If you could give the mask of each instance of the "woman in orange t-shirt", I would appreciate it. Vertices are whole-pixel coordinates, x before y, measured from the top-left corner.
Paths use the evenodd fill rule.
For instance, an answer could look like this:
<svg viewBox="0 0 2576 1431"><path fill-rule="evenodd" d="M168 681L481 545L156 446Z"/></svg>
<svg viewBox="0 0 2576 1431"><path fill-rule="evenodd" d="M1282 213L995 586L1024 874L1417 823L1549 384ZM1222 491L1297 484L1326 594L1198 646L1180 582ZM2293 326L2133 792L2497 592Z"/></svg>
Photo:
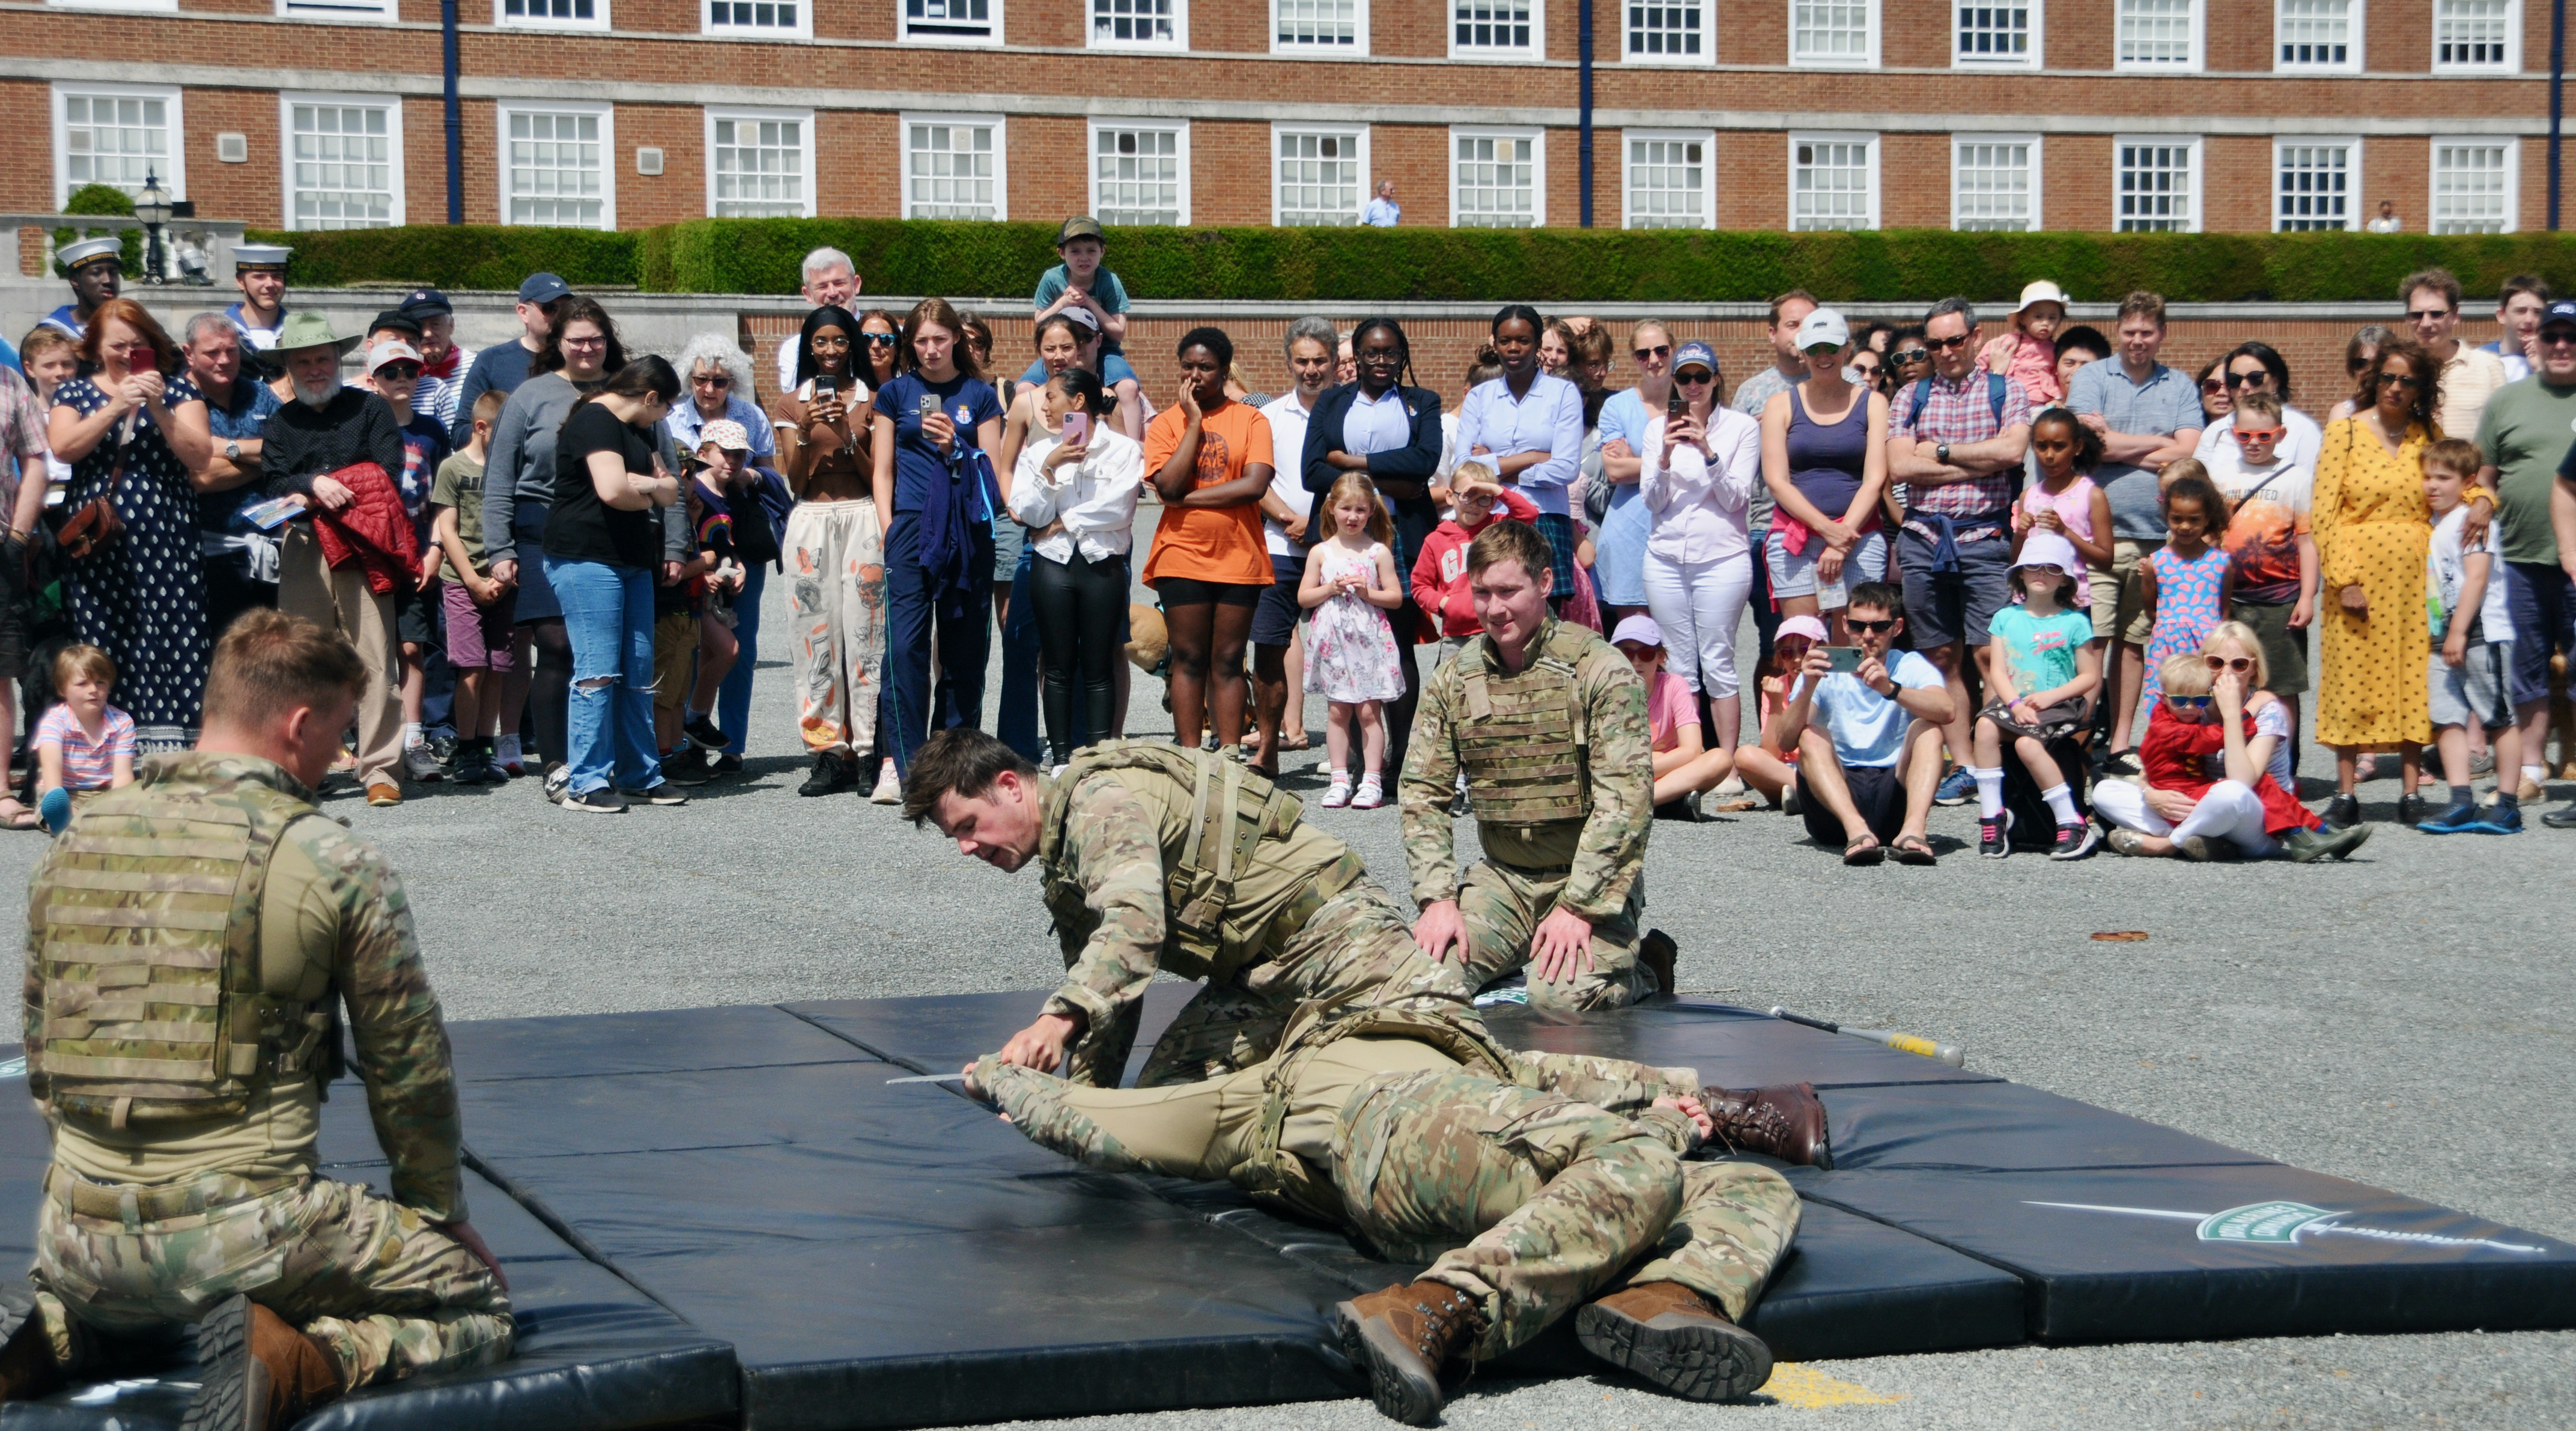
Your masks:
<svg viewBox="0 0 2576 1431"><path fill-rule="evenodd" d="M1258 409L1229 399L1224 385L1234 357L1230 339L1221 329L1200 326L1184 334L1177 348L1182 385L1177 403L1157 416L1145 434L1144 463L1163 505L1143 575L1164 609L1170 644L1169 688L1177 741L1193 748L1211 723L1223 748L1240 745L1245 727L1246 690L1243 657L1255 607L1273 580L1257 503L1272 479L1274 465L1269 424Z"/></svg>

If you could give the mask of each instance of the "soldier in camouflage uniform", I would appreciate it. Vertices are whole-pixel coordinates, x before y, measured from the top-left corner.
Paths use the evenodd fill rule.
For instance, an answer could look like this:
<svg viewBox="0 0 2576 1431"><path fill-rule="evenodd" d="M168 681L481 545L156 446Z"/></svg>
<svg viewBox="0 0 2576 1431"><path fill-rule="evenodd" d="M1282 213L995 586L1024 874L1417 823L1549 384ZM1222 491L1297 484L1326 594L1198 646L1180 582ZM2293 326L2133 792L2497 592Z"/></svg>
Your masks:
<svg viewBox="0 0 2576 1431"><path fill-rule="evenodd" d="M1794 1236L1800 1203L1784 1177L1754 1162L1683 1162L1715 1130L1744 1147L1802 1163L1827 1161L1823 1108L1806 1086L1734 1094L1698 1086L1696 1073L1603 1058L1502 1051L1473 1016L1428 1017L1390 1009L1332 1014L1301 1012L1271 1060L1218 1080L1167 1090L1091 1090L988 1057L968 1069L969 1090L995 1103L1028 1138L1095 1168L1234 1182L1263 1201L1349 1229L1393 1262L1430 1264L1418 1281L1342 1304L1337 1316L1354 1364L1368 1368L1379 1407L1402 1421L1426 1422L1441 1406L1441 1370L1505 1353L1578 1307L1577 1335L1593 1353L1696 1400L1743 1395L1768 1377L1769 1350L1739 1325ZM1731 1123L1711 1124L1710 1105L1739 1110ZM1742 1116L1758 1104L1775 1116Z"/></svg>
<svg viewBox="0 0 2576 1431"><path fill-rule="evenodd" d="M313 806L366 677L354 649L306 620L254 611L217 646L197 751L148 761L136 783L102 796L80 813L32 875L23 1008L29 1084L53 1124L54 1156L36 1235L35 1310L0 1349L0 1395L17 1400L111 1369L121 1353L168 1340L195 1323L202 1381L186 1427L282 1426L353 1387L506 1358L514 1325L501 1271L468 1221L460 1185L458 1100L440 1008L426 976L401 881L377 851ZM340 1008L344 1006L395 1197L315 1176L322 1090L341 1070Z"/></svg>
<svg viewBox="0 0 2576 1431"><path fill-rule="evenodd" d="M1572 1011L1620 1007L1671 989L1670 946L1659 939L1657 967L1640 967L1644 856L1652 819L1652 745L1643 686L1624 657L1592 631L1551 617L1546 604L1552 582L1546 539L1525 524L1501 521L1480 532L1468 550L1471 586L1486 630L1424 682L1398 795L1418 919L1416 941L1437 958L1456 947L1476 988L1534 963L1526 997L1532 1006ZM1460 873L1449 805L1462 767L1485 858Z"/></svg>
<svg viewBox="0 0 2576 1431"><path fill-rule="evenodd" d="M1209 1078L1261 1061L1274 1049L1291 1013L1303 1003L1404 1006L1432 1012L1466 1010L1471 996L1460 970L1416 949L1401 912L1346 845L1302 821L1299 802L1238 761L1157 741L1110 742L1084 749L1061 775L1050 779L990 735L959 727L934 736L916 756L905 782L904 813L917 823L931 819L966 852L1009 872L1036 860L1070 974L1037 1019L1000 1051L1005 1062L1053 1072L1069 1055L1073 1078L1110 1087L1119 1083L1139 1026L1142 994L1158 970L1206 983L1157 1043L1137 1082L1146 1087Z"/></svg>

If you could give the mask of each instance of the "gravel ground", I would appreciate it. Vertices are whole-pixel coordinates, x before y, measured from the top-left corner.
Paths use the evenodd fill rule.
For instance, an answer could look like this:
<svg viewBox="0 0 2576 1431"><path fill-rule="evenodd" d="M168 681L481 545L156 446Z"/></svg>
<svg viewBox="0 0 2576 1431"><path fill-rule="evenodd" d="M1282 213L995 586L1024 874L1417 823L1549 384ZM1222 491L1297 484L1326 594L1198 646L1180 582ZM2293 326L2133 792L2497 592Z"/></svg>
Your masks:
<svg viewBox="0 0 2576 1431"><path fill-rule="evenodd" d="M2539 828L2509 840L2428 837L2387 824L2349 865L2200 867L2171 861L1976 859L1973 807L1935 813L1940 867L1848 870L1773 813L1656 827L1649 856L1652 921L1679 937L1684 991L1904 1029L1965 1046L1974 1067L2285 1160L2576 1241L2576 1105L2566 1096L2576 1028L2565 926L2576 903L2564 880L2576 838ZM688 806L593 819L546 806L532 780L480 791L435 787L388 811L343 795L330 803L401 868L450 1018L471 1019L807 999L1045 988L1061 973L1032 876L1004 877L857 797L799 800L791 688L776 655L763 662L747 776L704 788ZM1452 1407L1452 1425L1497 1427L1729 1424L1812 1406L1860 1426L2567 1426L2576 1423L2576 1334L2510 1334L2024 1349L1821 1364L1775 1383L1779 1409L1694 1407L1603 1380L1478 1384ZM1272 1431L1386 1424L1357 1402L1109 1419ZM1406 887L1395 812L1318 811L1309 815L1351 842L1390 888ZM1169 733L1153 680L1138 676L1133 734ZM1307 712L1318 751L1291 761L1291 789L1318 790L1324 707ZM16 885L42 848L31 836L0 843L0 870ZM770 652L788 648L776 582L763 628ZM2366 814L2392 819L2395 782L2364 786ZM2141 943L2093 943L2104 930L2149 930ZM2310 752L2310 795L2329 770Z"/></svg>

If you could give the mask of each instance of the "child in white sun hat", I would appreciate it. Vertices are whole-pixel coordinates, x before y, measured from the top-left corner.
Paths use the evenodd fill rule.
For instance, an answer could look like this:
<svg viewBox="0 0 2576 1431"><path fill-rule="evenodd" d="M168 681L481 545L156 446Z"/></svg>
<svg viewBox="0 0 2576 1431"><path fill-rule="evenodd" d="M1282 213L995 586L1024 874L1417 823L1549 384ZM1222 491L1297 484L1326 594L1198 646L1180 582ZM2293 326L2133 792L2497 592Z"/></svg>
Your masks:
<svg viewBox="0 0 2576 1431"><path fill-rule="evenodd" d="M2068 299L2056 283L2040 279L2025 286L2010 322L2012 331L1993 340L1981 350L1977 366L1982 371L1998 373L2021 384L2034 412L2045 406L2063 401L2067 393L2058 373L2054 336L2065 320Z"/></svg>

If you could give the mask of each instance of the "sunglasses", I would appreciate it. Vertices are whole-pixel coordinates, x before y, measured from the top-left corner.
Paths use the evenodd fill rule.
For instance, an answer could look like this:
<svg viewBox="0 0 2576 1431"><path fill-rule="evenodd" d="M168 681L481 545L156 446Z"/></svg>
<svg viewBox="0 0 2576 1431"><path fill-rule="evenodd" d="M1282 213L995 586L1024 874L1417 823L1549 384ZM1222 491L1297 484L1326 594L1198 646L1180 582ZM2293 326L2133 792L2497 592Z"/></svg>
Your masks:
<svg viewBox="0 0 2576 1431"><path fill-rule="evenodd" d="M2207 668L2213 672L2230 671L2241 673L2250 673L2253 667L2253 660L2247 657L2227 658L2211 656L2205 658Z"/></svg>
<svg viewBox="0 0 2576 1431"><path fill-rule="evenodd" d="M395 363L378 368L373 375L380 379L398 381L418 378L421 370L418 366L406 363Z"/></svg>
<svg viewBox="0 0 2576 1431"><path fill-rule="evenodd" d="M1841 352L1842 345L1832 344L1820 344L1807 347L1803 352L1812 360L1821 361L1831 359Z"/></svg>
<svg viewBox="0 0 2576 1431"><path fill-rule="evenodd" d="M1848 629L1854 632L1869 634L1875 634L1892 631L1896 623L1895 617L1871 621L1852 618L1847 618L1845 623Z"/></svg>
<svg viewBox="0 0 2576 1431"><path fill-rule="evenodd" d="M1930 348L1942 351L1953 351L1966 345L1972 340L1973 334L1962 334L1948 339L1931 339L1927 337L1925 341Z"/></svg>
<svg viewBox="0 0 2576 1431"><path fill-rule="evenodd" d="M2286 432L2286 427L2280 427L2264 429L2246 429L2241 427L2232 429L2235 439L2240 443L2277 442Z"/></svg>
<svg viewBox="0 0 2576 1431"><path fill-rule="evenodd" d="M2417 322L2437 321L2450 316L2454 310L2446 308L2430 310L2408 310L2406 316L2409 320Z"/></svg>
<svg viewBox="0 0 2576 1431"><path fill-rule="evenodd" d="M2212 704L2214 697L2210 695L2186 695L2168 694L2164 699L2177 709L2193 710L2205 708Z"/></svg>
<svg viewBox="0 0 2576 1431"><path fill-rule="evenodd" d="M1918 348L1899 351L1892 356L1899 365L1928 361L1931 355L1927 350Z"/></svg>
<svg viewBox="0 0 2576 1431"><path fill-rule="evenodd" d="M692 385L722 389L730 387L732 380L730 376L721 374L714 375L699 374L691 376Z"/></svg>
<svg viewBox="0 0 2576 1431"><path fill-rule="evenodd" d="M2366 370L2370 365L2372 360L2367 358L2355 358L2347 360L2347 373L2356 375Z"/></svg>
<svg viewBox="0 0 2576 1431"><path fill-rule="evenodd" d="M2410 374L2384 373L2377 374L2376 380L2381 386L2393 385L2421 391L2424 385L2423 380Z"/></svg>
<svg viewBox="0 0 2576 1431"><path fill-rule="evenodd" d="M2576 331L2562 329L2554 333L2545 330L2537 336L2537 342L2543 347L2558 346L2576 346Z"/></svg>
<svg viewBox="0 0 2576 1431"><path fill-rule="evenodd" d="M863 341L872 346L890 346L896 343L898 335L891 333L866 332L861 335Z"/></svg>
<svg viewBox="0 0 2576 1431"><path fill-rule="evenodd" d="M2232 387L2260 388L2268 383L2270 376L2268 370L2258 369L2252 372L2227 374L2225 380L2227 386Z"/></svg>
<svg viewBox="0 0 2576 1431"><path fill-rule="evenodd" d="M1689 386L1704 386L1715 382L1714 375L1705 371L1696 371L1676 374L1674 380L1678 384Z"/></svg>
<svg viewBox="0 0 2576 1431"><path fill-rule="evenodd" d="M1673 351L1671 345L1667 344L1633 350L1633 356L1637 361L1642 362L1652 358L1666 357Z"/></svg>
<svg viewBox="0 0 2576 1431"><path fill-rule="evenodd" d="M2221 379L2214 377L2203 380L2199 385L2200 391L2206 394L2217 394L2225 391L2227 384Z"/></svg>

